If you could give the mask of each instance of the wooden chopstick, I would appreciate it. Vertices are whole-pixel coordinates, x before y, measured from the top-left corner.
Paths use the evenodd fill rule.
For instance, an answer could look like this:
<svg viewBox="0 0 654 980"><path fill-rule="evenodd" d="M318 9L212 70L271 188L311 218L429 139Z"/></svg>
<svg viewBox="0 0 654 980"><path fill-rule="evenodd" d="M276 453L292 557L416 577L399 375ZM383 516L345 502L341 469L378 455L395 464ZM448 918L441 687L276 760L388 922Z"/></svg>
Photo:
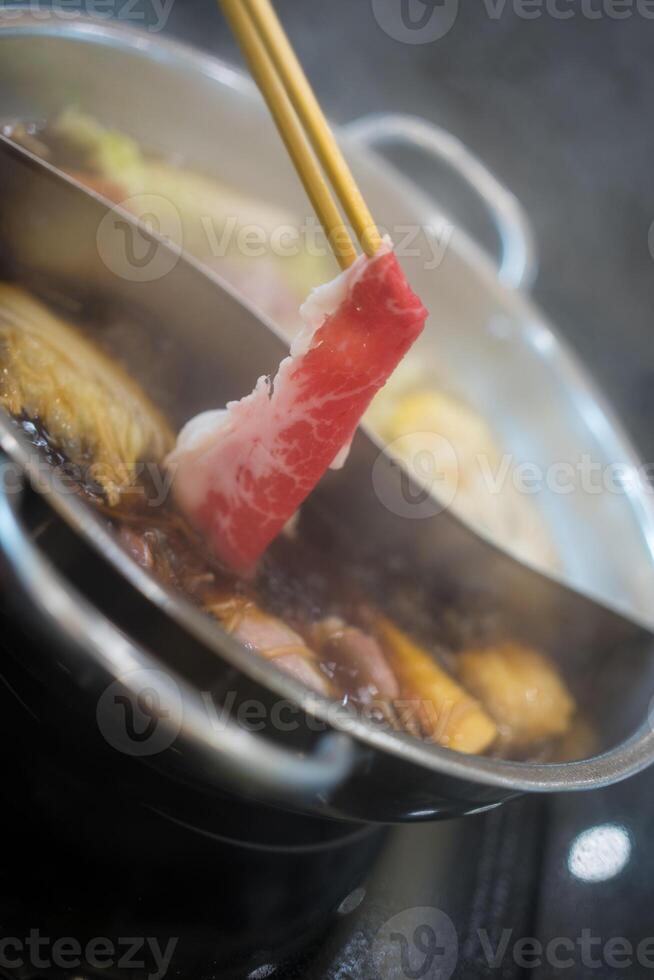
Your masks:
<svg viewBox="0 0 654 980"><path fill-rule="evenodd" d="M357 256L356 250L302 126L249 15L244 0L220 0L225 15L241 47L255 79L268 105L284 143L341 268L345 269L353 263Z"/></svg>
<svg viewBox="0 0 654 980"><path fill-rule="evenodd" d="M374 255L381 245L381 237L368 208L348 166L303 69L272 5L271 0L242 0L248 8L261 38L314 149L351 223L364 251L370 256Z"/></svg>
<svg viewBox="0 0 654 980"><path fill-rule="evenodd" d="M346 268L356 259L356 251L320 166L322 164L366 254L374 255L381 243L381 237L292 48L268 0L220 0L220 4L272 114L286 147L341 267Z"/></svg>

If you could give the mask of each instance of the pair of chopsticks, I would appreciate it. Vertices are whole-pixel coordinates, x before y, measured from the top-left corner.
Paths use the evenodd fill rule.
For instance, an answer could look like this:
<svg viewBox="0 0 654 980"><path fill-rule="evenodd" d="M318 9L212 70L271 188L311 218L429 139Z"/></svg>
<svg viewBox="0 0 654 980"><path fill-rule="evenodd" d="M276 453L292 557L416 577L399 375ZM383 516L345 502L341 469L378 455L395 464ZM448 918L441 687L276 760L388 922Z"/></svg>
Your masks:
<svg viewBox="0 0 654 980"><path fill-rule="evenodd" d="M374 255L381 245L382 239L289 40L269 0L218 0L270 110L288 152L341 268L348 268L358 255L339 206L350 222L363 251L369 256Z"/></svg>

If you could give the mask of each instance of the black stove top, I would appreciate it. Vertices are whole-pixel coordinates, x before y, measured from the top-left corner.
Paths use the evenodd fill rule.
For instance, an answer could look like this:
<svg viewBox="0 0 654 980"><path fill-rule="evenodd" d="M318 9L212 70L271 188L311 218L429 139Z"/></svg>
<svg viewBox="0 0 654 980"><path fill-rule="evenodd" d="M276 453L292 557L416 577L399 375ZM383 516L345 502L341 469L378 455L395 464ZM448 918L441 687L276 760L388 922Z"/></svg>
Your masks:
<svg viewBox="0 0 654 980"><path fill-rule="evenodd" d="M311 980L445 980L449 977L545 978L560 974L576 977L649 977L654 964L654 942L649 899L653 866L650 843L652 824L645 802L654 779L646 774L616 787L589 795L552 799L521 799L487 814L456 821L394 828L362 834L357 848L370 866L324 920L306 920L281 946L266 927L304 864L297 856L283 859L283 873L265 850L237 850L226 859L224 853L153 863L117 859L111 848L80 849L34 808L15 807L9 798L3 806L4 845L0 865L0 965L7 978L106 976L208 978L225 976ZM309 864L318 888L338 873L339 852L329 850L321 865ZM95 819L93 800L88 800L88 821Z"/></svg>

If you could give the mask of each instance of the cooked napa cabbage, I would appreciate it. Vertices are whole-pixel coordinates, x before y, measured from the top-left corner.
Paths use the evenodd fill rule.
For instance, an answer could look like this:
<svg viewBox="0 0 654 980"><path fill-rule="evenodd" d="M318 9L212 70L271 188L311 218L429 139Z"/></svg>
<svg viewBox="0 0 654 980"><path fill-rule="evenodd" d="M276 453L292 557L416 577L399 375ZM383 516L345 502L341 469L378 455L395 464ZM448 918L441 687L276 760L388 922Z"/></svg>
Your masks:
<svg viewBox="0 0 654 980"><path fill-rule="evenodd" d="M69 141L86 154L89 167L104 177L117 181L127 187L142 180L145 164L145 160L137 142L126 134L105 127L91 116L81 112L74 107L69 107L62 112L52 125L52 132L58 137Z"/></svg>
<svg viewBox="0 0 654 980"><path fill-rule="evenodd" d="M110 505L117 503L122 491L133 482L139 461L162 460L174 443L174 437L163 418L140 389L121 368L72 326L53 314L24 290L13 285L0 282L0 405L15 417L25 417L40 424L60 450L103 490Z"/></svg>
<svg viewBox="0 0 654 980"><path fill-rule="evenodd" d="M83 154L84 169L75 171L76 177L104 194L107 183L118 190L118 201L140 216L138 195L147 195L143 202L149 220L158 223L163 233L202 262L220 272L252 301L292 334L300 325L297 309L299 303L313 287L333 276L336 268L329 246L309 252L300 233L300 221L297 215L239 191L215 179L143 152L136 141L124 133L103 126L95 118L70 106L52 123L52 133Z"/></svg>

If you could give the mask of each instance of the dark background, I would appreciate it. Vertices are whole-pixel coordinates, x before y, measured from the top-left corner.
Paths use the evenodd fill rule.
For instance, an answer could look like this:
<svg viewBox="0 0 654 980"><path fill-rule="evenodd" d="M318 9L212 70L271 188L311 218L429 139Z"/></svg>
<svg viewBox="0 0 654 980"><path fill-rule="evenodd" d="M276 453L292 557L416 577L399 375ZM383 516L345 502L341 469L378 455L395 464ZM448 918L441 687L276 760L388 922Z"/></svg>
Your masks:
<svg viewBox="0 0 654 980"><path fill-rule="evenodd" d="M543 8L540 17L526 21L509 0L498 18L490 17L484 0L460 0L455 26L441 39L428 44L408 45L389 38L374 19L370 0L277 0L277 7L329 115L341 123L373 111L411 112L440 124L462 139L520 199L533 225L541 266L534 290L535 299L580 352L610 396L647 460L654 460L654 427L649 423L654 405L654 262L648 246L648 231L654 219L654 142L651 103L654 86L654 21L641 16L634 1L630 16L619 20L606 14L591 20L583 12L614 10L605 0L559 0L559 9L574 11L574 17L559 21ZM213 0L175 0L165 31L241 64L240 57ZM493 245L477 215L459 194L459 189L414 161L415 172L446 208Z"/></svg>

